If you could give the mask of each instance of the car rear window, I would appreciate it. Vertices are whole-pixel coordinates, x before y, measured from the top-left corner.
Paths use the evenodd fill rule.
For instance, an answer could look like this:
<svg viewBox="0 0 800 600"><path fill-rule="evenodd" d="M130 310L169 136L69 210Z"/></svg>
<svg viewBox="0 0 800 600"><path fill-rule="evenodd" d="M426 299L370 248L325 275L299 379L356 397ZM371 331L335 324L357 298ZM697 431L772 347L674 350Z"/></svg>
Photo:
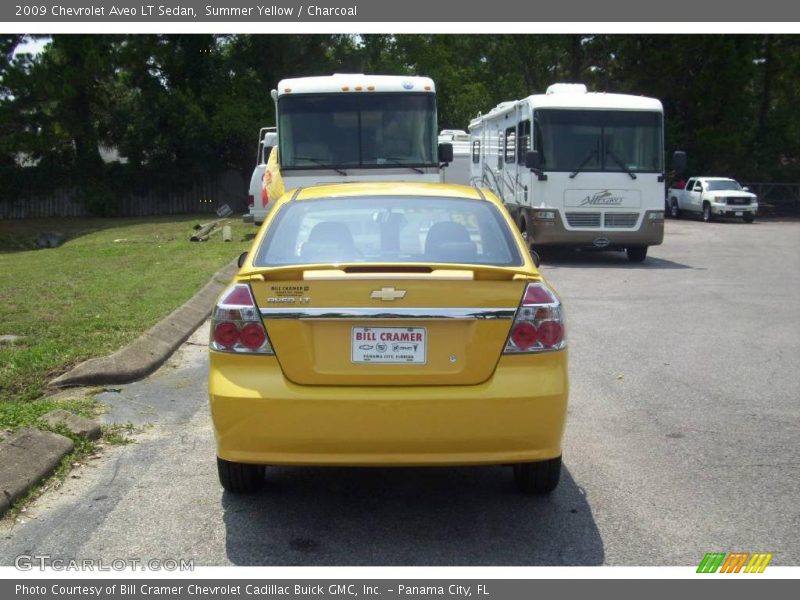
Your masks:
<svg viewBox="0 0 800 600"><path fill-rule="evenodd" d="M517 266L524 264L507 224L494 205L487 201L440 197L397 197L379 196L330 198L297 201L282 206L269 228L257 253L254 264L263 267L309 264L365 263L439 263Z"/></svg>

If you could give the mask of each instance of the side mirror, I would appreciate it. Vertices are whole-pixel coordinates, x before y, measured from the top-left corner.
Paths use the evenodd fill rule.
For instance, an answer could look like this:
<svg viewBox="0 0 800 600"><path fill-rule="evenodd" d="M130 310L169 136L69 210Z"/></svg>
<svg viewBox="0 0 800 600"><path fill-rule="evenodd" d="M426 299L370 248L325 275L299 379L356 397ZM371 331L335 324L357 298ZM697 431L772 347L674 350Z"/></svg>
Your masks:
<svg viewBox="0 0 800 600"><path fill-rule="evenodd" d="M676 172L681 172L685 170L687 162L687 156L686 152L682 151L675 151L672 158L673 168Z"/></svg>
<svg viewBox="0 0 800 600"><path fill-rule="evenodd" d="M525 165L528 169L535 170L541 168L541 155L537 150L534 150L526 152L525 157Z"/></svg>
<svg viewBox="0 0 800 600"><path fill-rule="evenodd" d="M440 163L449 163L453 162L454 154L453 147L452 143L440 143L438 147L438 159Z"/></svg>
<svg viewBox="0 0 800 600"><path fill-rule="evenodd" d="M240 269L243 265L249 253L245 251L240 254L237 260L237 264Z"/></svg>
<svg viewBox="0 0 800 600"><path fill-rule="evenodd" d="M745 186L741 189L746 192L750 192L751 191L749 187L750 186Z"/></svg>

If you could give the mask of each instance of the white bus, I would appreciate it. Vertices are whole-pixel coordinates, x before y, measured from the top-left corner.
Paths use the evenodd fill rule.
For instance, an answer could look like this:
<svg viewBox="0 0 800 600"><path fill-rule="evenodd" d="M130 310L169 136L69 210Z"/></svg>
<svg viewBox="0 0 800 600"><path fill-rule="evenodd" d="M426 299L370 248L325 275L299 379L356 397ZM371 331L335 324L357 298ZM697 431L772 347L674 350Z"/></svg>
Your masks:
<svg viewBox="0 0 800 600"><path fill-rule="evenodd" d="M281 80L272 94L276 107L278 135L278 156L285 189L330 182L361 181L405 181L438 182L442 180L442 164L452 161L452 144L437 144L437 113L435 85L430 78L424 77L352 74L337 74L329 76L307 77Z"/></svg>
<svg viewBox="0 0 800 600"><path fill-rule="evenodd" d="M555 84L548 88L546 94L533 95L521 100L501 103L486 115L478 115L469 125L471 140L471 183L488 187L501 197L531 246L540 249L551 246L626 250L631 262L644 261L649 246L662 243L664 224L664 170L663 109L660 100L638 96L588 92L582 84Z"/></svg>

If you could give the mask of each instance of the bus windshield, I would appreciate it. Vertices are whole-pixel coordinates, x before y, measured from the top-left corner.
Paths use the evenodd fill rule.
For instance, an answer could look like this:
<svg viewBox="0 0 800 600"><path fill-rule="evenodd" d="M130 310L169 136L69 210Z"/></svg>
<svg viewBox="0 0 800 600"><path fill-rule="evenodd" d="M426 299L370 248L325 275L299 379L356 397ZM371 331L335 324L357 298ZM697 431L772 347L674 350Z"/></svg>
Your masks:
<svg viewBox="0 0 800 600"><path fill-rule="evenodd" d="M390 94L370 93L348 94L347 93L289 95L280 97L278 107L279 121L278 125L281 168L287 169L303 169L407 166L412 167L424 167L437 166L437 122L435 96L430 93L394 93Z"/></svg>
<svg viewBox="0 0 800 600"><path fill-rule="evenodd" d="M590 172L663 172L662 127L662 115L658 112L631 111L542 109L535 112L535 143L541 157L543 170L549 171Z"/></svg>

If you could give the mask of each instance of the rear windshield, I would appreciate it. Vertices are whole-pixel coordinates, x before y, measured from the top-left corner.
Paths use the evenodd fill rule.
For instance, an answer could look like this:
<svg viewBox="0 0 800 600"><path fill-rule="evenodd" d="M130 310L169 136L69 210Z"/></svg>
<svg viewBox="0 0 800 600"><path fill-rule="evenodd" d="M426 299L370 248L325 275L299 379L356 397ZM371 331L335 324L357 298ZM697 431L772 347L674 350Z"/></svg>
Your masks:
<svg viewBox="0 0 800 600"><path fill-rule="evenodd" d="M368 263L440 263L521 266L523 262L507 224L495 206L486 201L436 197L386 197L382 196L305 200L284 205L273 220L253 263L263 267L305 264Z"/></svg>

